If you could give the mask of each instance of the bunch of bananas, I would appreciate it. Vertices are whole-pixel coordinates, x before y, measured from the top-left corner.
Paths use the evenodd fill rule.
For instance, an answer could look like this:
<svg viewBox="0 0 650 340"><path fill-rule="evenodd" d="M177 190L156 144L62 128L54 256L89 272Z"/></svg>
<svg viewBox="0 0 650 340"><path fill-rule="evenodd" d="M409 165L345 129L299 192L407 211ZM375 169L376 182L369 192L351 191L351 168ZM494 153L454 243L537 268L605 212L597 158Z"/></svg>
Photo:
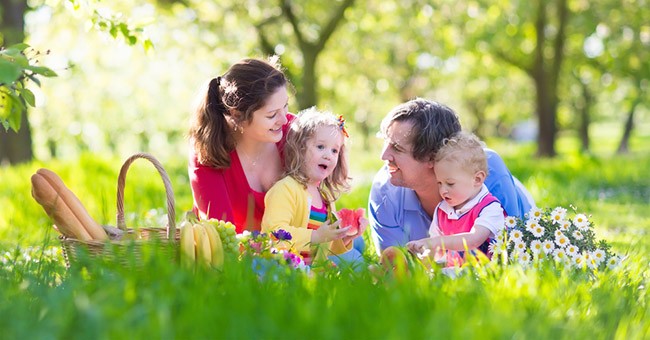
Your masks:
<svg viewBox="0 0 650 340"><path fill-rule="evenodd" d="M180 224L180 241L181 261L185 266L192 267L196 264L204 266L210 266L216 268L222 268L224 261L224 251L222 242L219 234L213 225L204 222L194 223L186 221Z"/></svg>

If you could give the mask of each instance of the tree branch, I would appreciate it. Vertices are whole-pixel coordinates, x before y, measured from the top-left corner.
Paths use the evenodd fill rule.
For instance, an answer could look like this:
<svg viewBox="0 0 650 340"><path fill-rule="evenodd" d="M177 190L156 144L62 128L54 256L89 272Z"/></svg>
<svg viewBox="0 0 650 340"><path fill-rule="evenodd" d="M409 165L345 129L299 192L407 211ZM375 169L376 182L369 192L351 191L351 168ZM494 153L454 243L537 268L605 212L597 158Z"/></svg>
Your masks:
<svg viewBox="0 0 650 340"><path fill-rule="evenodd" d="M305 50L309 44L305 39L300 29L298 21L294 13L289 0L280 0L280 4L282 11L289 21L295 33L298 44L301 46L301 50Z"/></svg>
<svg viewBox="0 0 650 340"><path fill-rule="evenodd" d="M260 42L261 48L263 52L268 55L272 55L275 54L275 49L273 45L269 40L264 33L264 26L272 23L276 21L281 17L278 16L272 16L267 18L261 22L255 25L258 35Z"/></svg>
<svg viewBox="0 0 650 340"><path fill-rule="evenodd" d="M355 0L344 0L343 2L331 16L329 21L325 27L321 32L319 39L316 44L317 50L322 50L324 47L327 41L336 29L339 23L344 17L344 13L346 9L353 5Z"/></svg>
<svg viewBox="0 0 650 340"><path fill-rule="evenodd" d="M527 65L523 62L516 60L500 50L495 50L497 51L494 51L495 56L501 59L511 65L523 71L529 75L532 76L533 72L533 70L531 66Z"/></svg>

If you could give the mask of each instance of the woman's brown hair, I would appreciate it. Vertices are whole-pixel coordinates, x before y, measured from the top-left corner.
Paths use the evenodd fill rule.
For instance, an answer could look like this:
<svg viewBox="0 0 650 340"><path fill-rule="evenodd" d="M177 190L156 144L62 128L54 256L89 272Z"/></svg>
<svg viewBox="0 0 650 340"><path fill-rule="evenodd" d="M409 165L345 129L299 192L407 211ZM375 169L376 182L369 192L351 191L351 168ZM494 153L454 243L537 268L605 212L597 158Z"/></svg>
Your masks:
<svg viewBox="0 0 650 340"><path fill-rule="evenodd" d="M230 153L235 147L233 132L244 122L251 122L253 118L253 113L265 105L268 98L280 88L288 84L287 79L275 57L268 61L257 59L244 59L231 66L225 74L209 81L202 92L191 122L189 136L199 163L218 168L226 168L230 166Z"/></svg>

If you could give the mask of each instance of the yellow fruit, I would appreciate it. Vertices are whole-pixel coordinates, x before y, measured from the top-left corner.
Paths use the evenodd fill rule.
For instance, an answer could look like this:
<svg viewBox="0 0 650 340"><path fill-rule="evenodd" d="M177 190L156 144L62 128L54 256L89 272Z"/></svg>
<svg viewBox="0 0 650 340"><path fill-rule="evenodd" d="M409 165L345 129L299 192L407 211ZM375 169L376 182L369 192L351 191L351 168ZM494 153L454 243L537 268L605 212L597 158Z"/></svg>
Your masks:
<svg viewBox="0 0 650 340"><path fill-rule="evenodd" d="M179 226L180 230L180 249L181 263L189 268L193 266L196 258L196 251L194 234L193 229L193 225L189 222L185 221Z"/></svg>
<svg viewBox="0 0 650 340"><path fill-rule="evenodd" d="M212 266L216 268L222 268L224 261L224 254L223 245L220 237L214 225L208 224L204 226L206 231L209 239L212 253Z"/></svg>
<svg viewBox="0 0 650 340"><path fill-rule="evenodd" d="M212 262L211 248L209 239L206 231L204 226L200 224L194 224L193 229L194 239L196 247L196 262L205 265L210 266Z"/></svg>

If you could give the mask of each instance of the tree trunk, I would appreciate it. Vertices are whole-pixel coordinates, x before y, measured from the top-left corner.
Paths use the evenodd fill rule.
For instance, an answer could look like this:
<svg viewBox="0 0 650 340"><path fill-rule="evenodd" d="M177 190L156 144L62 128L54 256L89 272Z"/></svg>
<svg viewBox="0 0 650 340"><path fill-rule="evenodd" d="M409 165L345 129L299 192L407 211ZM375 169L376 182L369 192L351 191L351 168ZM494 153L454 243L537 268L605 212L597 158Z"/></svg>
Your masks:
<svg viewBox="0 0 650 340"><path fill-rule="evenodd" d="M0 127L0 164L8 162L10 164L16 164L29 161L33 159L31 129L28 119L26 109L21 115L21 129L17 132L11 131L6 131ZM2 0L0 3L2 14L2 21L0 24L0 29L3 33L4 41L5 46L23 42L25 37L24 26L24 16L27 9L27 4L25 0Z"/></svg>
<svg viewBox="0 0 650 340"><path fill-rule="evenodd" d="M638 96L633 102L628 112L626 121L624 127L623 134L616 152L618 154L627 154L629 151L629 139L634 126L634 115L636 108L641 100Z"/></svg>
<svg viewBox="0 0 650 340"><path fill-rule="evenodd" d="M305 109L317 105L317 85L316 64L318 56L321 51L316 50L311 46L309 46L302 50L304 64L301 76L301 80L302 88L297 91L299 92L298 99L299 109Z"/></svg>
<svg viewBox="0 0 650 340"><path fill-rule="evenodd" d="M555 4L558 23L557 34L551 42L553 56L545 57L546 43L546 30L548 23L547 11L548 1L538 0L538 15L535 22L536 44L531 72L536 89L536 103L539 127L537 155L541 157L552 157L556 156L555 143L557 132L557 109L559 101L557 90L562 63L564 56L564 46L566 39L566 28L569 15L569 11L566 0L558 0Z"/></svg>
<svg viewBox="0 0 650 340"><path fill-rule="evenodd" d="M579 136L581 143L581 151L584 153L588 153L590 149L590 138L589 134L590 118L590 114L591 108L593 104L593 96L587 84L581 81L580 81L582 92L583 103L581 108L579 108L580 117Z"/></svg>

